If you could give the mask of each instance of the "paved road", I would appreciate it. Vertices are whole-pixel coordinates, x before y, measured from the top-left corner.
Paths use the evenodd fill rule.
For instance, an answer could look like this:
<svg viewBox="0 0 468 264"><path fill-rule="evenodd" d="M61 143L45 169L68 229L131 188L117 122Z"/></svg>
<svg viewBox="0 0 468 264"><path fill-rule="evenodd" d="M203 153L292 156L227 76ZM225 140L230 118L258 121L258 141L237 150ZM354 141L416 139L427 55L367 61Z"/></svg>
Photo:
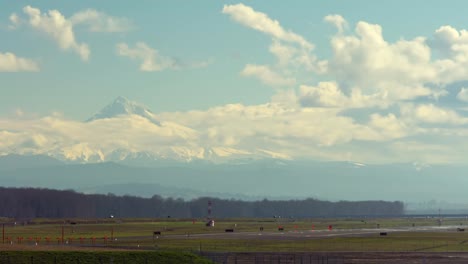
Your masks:
<svg viewBox="0 0 468 264"><path fill-rule="evenodd" d="M456 232L458 226L421 226L423 227L399 228L390 228L368 229L339 229L328 231L330 230L317 230L274 232L249 232L215 233L192 234L186 235L177 235L163 234L162 238L176 238L185 239L210 238L210 237L218 239L247 239L251 238L260 239L267 239L271 240L276 239L320 239L334 237L350 237L369 236L378 234L381 232L393 233L391 232Z"/></svg>

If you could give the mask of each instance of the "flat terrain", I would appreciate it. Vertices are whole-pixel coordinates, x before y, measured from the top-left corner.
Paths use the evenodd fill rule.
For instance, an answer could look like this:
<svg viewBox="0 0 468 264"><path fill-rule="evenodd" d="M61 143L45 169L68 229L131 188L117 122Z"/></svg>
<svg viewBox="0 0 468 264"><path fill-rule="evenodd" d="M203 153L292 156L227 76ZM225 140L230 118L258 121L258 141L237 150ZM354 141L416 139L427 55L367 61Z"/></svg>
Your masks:
<svg viewBox="0 0 468 264"><path fill-rule="evenodd" d="M425 263L420 260L430 259L434 263L468 263L468 231L463 231L468 225L468 220L464 217L439 219L435 218L355 219L265 219L215 219L215 227L207 227L203 219L38 219L27 221L16 221L5 219L5 235L0 248L1 252L16 251L71 251L75 252L146 251L168 251L191 252L204 255L217 262L238 263L264 263L277 262L280 257L280 263Z"/></svg>

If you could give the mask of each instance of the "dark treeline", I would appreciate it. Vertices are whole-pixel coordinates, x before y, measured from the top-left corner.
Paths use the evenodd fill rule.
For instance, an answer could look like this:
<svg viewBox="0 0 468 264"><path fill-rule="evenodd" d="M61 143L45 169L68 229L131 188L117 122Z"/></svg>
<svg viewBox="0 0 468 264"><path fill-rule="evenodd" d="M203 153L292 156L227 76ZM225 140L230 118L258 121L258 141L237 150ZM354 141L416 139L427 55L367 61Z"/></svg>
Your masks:
<svg viewBox="0 0 468 264"><path fill-rule="evenodd" d="M122 196L95 194L88 195L69 190L61 191L57 190L30 188L8 188L0 187L0 217L21 218L34 218L38 217L51 218L103 218L112 215L116 217L161 217L190 218L201 218L207 216L208 201L212 202L212 216L221 218L230 217L270 217L274 216L303 218L310 217L359 216L394 216L403 214L404 208L403 202L369 201L360 201L354 202L346 201L332 202L313 199L280 201L265 200L255 201L226 200L215 198L200 198L189 201L180 199L164 198L156 195L151 198L143 198L131 196Z"/></svg>

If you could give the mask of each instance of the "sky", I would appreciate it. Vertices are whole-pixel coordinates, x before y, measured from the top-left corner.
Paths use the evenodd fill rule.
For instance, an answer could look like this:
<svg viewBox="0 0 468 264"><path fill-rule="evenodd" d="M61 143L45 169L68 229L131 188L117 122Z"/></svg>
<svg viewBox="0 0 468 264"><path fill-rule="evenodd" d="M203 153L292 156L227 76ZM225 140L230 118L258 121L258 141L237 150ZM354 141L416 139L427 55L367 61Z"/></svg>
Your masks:
<svg viewBox="0 0 468 264"><path fill-rule="evenodd" d="M166 157L199 158L257 156L291 159L336 160L369 163L466 163L468 155L468 35L464 1L253 1L141 1L129 3L110 1L0 1L0 154L45 154L70 159L95 156L104 161L121 149L137 152L149 152ZM83 122L119 96L144 105L163 123L155 123L137 116Z"/></svg>

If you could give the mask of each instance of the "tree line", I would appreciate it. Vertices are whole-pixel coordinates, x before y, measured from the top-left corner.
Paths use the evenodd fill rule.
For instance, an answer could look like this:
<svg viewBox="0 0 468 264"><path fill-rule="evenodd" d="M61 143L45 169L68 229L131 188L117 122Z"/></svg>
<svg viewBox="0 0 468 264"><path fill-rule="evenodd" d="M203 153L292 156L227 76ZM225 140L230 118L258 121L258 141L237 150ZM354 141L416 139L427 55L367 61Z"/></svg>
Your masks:
<svg viewBox="0 0 468 264"><path fill-rule="evenodd" d="M118 196L111 194L85 194L76 192L72 190L58 190L34 188L12 188L0 187L0 217L6 217L18 219L31 218L105 218L111 216L126 218L170 217L177 218L202 218L208 216L208 203L211 203L211 216L220 218L237 217L292 217L297 218L320 217L353 216L396 216L404 214L404 203L397 201L392 202L382 201L340 201L336 202L326 201L311 198L302 200L268 200L252 201L232 200L204 197L188 201L181 199L165 198L155 195L150 198L144 198L132 196Z"/></svg>

